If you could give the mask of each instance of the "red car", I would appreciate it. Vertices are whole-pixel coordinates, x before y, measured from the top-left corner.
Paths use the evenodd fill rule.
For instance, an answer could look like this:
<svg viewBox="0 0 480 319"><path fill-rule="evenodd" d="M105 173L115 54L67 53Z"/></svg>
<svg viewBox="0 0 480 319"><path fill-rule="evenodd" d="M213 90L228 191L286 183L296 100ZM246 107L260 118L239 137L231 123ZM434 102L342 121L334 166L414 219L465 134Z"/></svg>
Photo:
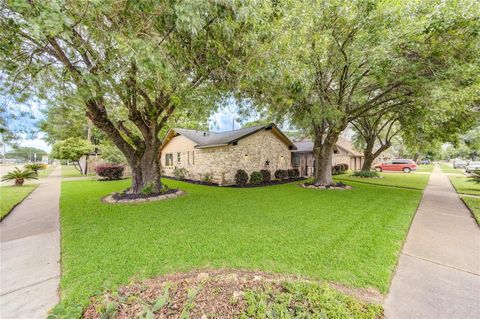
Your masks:
<svg viewBox="0 0 480 319"><path fill-rule="evenodd" d="M375 170L379 172L386 171L402 171L405 173L411 173L409 172L414 171L417 169L417 165L413 160L405 159L394 159L394 160L384 163L379 164L374 166Z"/></svg>

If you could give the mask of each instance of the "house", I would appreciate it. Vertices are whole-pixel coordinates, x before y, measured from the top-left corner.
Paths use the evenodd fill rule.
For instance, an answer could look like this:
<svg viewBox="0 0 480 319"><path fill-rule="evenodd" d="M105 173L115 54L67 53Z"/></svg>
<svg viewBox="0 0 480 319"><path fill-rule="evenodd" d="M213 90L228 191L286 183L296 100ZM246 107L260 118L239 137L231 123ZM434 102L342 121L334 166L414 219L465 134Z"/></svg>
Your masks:
<svg viewBox="0 0 480 319"><path fill-rule="evenodd" d="M266 125L262 125L220 133L198 130L175 128L169 130L166 135L162 144L161 155L162 170L166 176L173 176L181 170L185 177L194 180L207 180L223 185L234 184L234 177L237 170L242 169L249 173L263 169L271 170L272 176L277 169L291 169L291 151L296 149L294 143L278 129L274 123Z"/></svg>
<svg viewBox="0 0 480 319"><path fill-rule="evenodd" d="M351 142L344 137L340 136L336 144L332 160L332 165L343 164L347 164L349 169L354 170L360 170L364 160L363 154L355 150ZM299 169L301 176L313 176L315 164L314 166L313 142L309 140L303 140L295 143L296 149L292 151L292 166Z"/></svg>

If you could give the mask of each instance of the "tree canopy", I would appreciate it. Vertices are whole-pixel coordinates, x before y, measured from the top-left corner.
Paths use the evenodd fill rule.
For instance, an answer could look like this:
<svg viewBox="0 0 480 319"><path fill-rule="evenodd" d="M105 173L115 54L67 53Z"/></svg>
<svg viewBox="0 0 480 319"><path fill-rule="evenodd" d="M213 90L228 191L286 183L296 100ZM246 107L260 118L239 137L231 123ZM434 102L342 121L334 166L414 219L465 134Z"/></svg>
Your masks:
<svg viewBox="0 0 480 319"><path fill-rule="evenodd" d="M140 192L148 183L156 191L161 190L159 154L161 144L160 133L169 122L185 117L192 121L208 116L225 89L233 82L235 73L247 51L255 41L255 37L249 37L249 31L263 8L239 1L190 1L174 2L109 0L96 2L62 1L64 2L20 1L11 1L0 9L0 58L10 92L18 94L33 94L50 101L82 106L86 115L125 155L133 174L131 192Z"/></svg>
<svg viewBox="0 0 480 319"><path fill-rule="evenodd" d="M337 0L308 3L293 1L279 1L276 18L265 42L251 65L251 77L246 77L242 88L253 95L261 108L266 107L277 116L286 117L294 124L309 131L314 140L314 151L316 159L316 178L318 184L329 184L333 181L331 176L332 150L339 135L352 122L367 114L377 113L389 109L415 105L429 113L464 115L473 101L478 98L479 50L479 3L464 1L349 1Z"/></svg>

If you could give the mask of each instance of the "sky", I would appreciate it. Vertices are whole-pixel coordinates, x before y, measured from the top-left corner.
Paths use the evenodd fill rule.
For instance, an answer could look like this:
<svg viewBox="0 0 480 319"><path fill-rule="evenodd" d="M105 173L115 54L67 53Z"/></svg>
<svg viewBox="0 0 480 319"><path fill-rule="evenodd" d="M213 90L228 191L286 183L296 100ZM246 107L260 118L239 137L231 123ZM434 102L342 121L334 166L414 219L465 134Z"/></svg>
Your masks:
<svg viewBox="0 0 480 319"><path fill-rule="evenodd" d="M238 122L240 116L237 111L235 106L231 106L222 108L212 115L209 121L210 123L210 130L216 132L228 131L232 130L232 120L233 122L234 129L238 129L242 127ZM43 134L40 132L35 139L29 139L25 136L19 146L34 147L50 152L51 150L51 145L48 145L42 138Z"/></svg>

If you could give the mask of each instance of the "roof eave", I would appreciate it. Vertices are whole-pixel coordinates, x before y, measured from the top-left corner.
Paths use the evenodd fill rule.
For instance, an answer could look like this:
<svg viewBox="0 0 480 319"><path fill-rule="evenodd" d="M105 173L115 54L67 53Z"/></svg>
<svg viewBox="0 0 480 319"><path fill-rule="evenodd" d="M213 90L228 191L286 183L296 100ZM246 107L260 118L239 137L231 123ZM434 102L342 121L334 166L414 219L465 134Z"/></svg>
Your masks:
<svg viewBox="0 0 480 319"><path fill-rule="evenodd" d="M213 144L211 145L197 145L193 147L196 149L202 149L216 147L221 147L230 145L228 144Z"/></svg>

